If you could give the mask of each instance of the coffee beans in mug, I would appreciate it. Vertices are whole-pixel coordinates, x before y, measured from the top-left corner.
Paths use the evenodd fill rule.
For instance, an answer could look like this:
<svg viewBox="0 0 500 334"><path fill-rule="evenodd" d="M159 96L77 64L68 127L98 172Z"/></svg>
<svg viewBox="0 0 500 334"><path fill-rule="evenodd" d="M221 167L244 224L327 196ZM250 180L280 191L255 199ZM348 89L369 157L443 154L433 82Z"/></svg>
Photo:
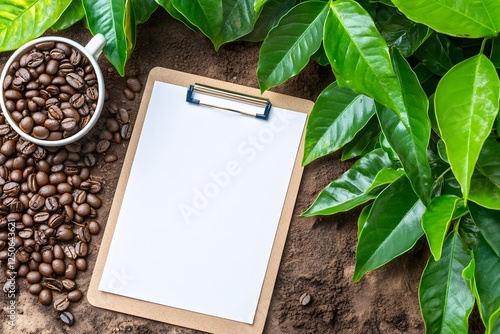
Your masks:
<svg viewBox="0 0 500 334"><path fill-rule="evenodd" d="M22 131L38 139L57 140L69 137L84 128L94 113L99 94L98 86L94 69L87 58L77 49L65 43L60 42L47 44L37 44L33 49L22 55L20 61L13 64L3 83L4 89L4 97L10 113ZM69 102L69 106L62 108L65 102ZM81 116L89 116L84 121ZM8 150L2 147L1 152ZM52 48L48 48L49 44L53 44Z"/></svg>

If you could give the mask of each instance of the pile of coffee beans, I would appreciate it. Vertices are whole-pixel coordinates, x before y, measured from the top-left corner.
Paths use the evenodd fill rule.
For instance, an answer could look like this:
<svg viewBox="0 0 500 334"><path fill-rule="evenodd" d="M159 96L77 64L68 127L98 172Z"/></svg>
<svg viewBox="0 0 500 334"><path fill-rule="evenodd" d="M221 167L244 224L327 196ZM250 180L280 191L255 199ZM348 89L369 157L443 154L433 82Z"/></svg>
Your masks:
<svg viewBox="0 0 500 334"><path fill-rule="evenodd" d="M22 277L28 284L28 291L35 296L41 305L52 306L64 324L73 325L74 318L70 311L72 304L82 299L83 294L76 282L78 272L84 271L88 268L87 257L91 248L92 237L100 232L100 224L97 219L99 209L103 203L99 196L102 186L102 179L92 175L92 168L99 166L99 162L112 163L118 159L117 155L111 152L112 145L130 139L132 132L129 111L112 103L106 109L95 128L82 140L60 147L45 147L36 145L22 138L6 122L4 116L0 114L0 259L2 267L6 264L7 281L3 287L4 292L12 291L18 288L11 279Z"/></svg>
<svg viewBox="0 0 500 334"><path fill-rule="evenodd" d="M99 96L97 78L93 67L86 56L77 49L63 42L47 41L36 44L34 48L20 57L19 61L13 62L3 83L5 104L12 118L18 125L21 130L35 138L45 140L59 140L74 135L86 126L94 113Z"/></svg>

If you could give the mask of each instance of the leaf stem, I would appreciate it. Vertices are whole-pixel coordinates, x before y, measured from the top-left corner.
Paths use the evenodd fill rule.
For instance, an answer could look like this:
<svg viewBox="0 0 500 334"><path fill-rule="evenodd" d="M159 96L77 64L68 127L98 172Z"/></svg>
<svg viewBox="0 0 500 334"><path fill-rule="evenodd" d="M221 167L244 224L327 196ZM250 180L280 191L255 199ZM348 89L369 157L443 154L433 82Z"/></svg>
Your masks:
<svg viewBox="0 0 500 334"><path fill-rule="evenodd" d="M484 38L482 42L480 50L480 54L483 54L484 52L485 45L488 40L487 38Z"/></svg>

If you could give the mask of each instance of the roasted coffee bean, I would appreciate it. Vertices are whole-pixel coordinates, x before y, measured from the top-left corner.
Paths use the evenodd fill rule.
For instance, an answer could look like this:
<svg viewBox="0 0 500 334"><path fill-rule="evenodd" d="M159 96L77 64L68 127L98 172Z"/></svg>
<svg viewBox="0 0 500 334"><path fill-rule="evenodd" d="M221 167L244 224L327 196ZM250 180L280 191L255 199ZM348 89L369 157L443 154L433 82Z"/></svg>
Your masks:
<svg viewBox="0 0 500 334"><path fill-rule="evenodd" d="M28 265L25 263L23 264L21 264L17 271L18 278L19 277L26 277L26 276L30 270Z"/></svg>
<svg viewBox="0 0 500 334"><path fill-rule="evenodd" d="M76 268L80 271L85 271L87 269L88 265L87 260L84 258L77 258L75 262Z"/></svg>
<svg viewBox="0 0 500 334"><path fill-rule="evenodd" d="M19 261L21 263L26 263L29 261L30 257L29 253L23 249L24 250L18 250L15 254L15 259Z"/></svg>
<svg viewBox="0 0 500 334"><path fill-rule="evenodd" d="M76 89L80 89L83 87L84 87L85 82L83 78L77 74L75 73L69 73L65 78L69 85Z"/></svg>
<svg viewBox="0 0 500 334"><path fill-rule="evenodd" d="M82 107L83 106L85 102L85 97L81 94L79 93L75 93L70 97L69 102L70 103L72 107L77 108L77 109Z"/></svg>
<svg viewBox="0 0 500 334"><path fill-rule="evenodd" d="M38 192L39 195L44 197L45 198L55 195L57 192L57 187L52 184L47 184L41 187L40 188Z"/></svg>
<svg viewBox="0 0 500 334"><path fill-rule="evenodd" d="M44 278L42 285L44 288L49 289L53 291L62 292L63 288L62 282L56 279L52 278L48 277L50 278Z"/></svg>
<svg viewBox="0 0 500 334"><path fill-rule="evenodd" d="M29 228L26 228L22 230L17 234L22 238L25 239L28 239L32 237L33 235L33 229Z"/></svg>
<svg viewBox="0 0 500 334"><path fill-rule="evenodd" d="M60 64L59 69L60 73L63 74L67 75L68 74L72 74L75 70L74 66L70 63L66 62ZM66 79L67 81L67 78Z"/></svg>
<svg viewBox="0 0 500 334"><path fill-rule="evenodd" d="M135 98L135 93L127 87L123 89L123 95L129 100L134 100Z"/></svg>
<svg viewBox="0 0 500 334"><path fill-rule="evenodd" d="M3 187L3 191L6 196L17 196L19 193L21 188L18 182L7 182Z"/></svg>
<svg viewBox="0 0 500 334"><path fill-rule="evenodd" d="M57 311L61 312L65 311L69 308L70 302L68 299L69 298L59 298L54 301L54 309Z"/></svg>
<svg viewBox="0 0 500 334"><path fill-rule="evenodd" d="M69 263L66 267L65 273L64 275L66 279L74 280L76 278L77 270L76 265L73 263Z"/></svg>
<svg viewBox="0 0 500 334"><path fill-rule="evenodd" d="M33 295L38 296L43 289L43 287L40 283L36 283L31 285L30 286L28 289L29 293Z"/></svg>
<svg viewBox="0 0 500 334"><path fill-rule="evenodd" d="M76 284L73 280L69 279L63 279L62 282L62 284L65 290L69 292L75 290L76 288Z"/></svg>
<svg viewBox="0 0 500 334"><path fill-rule="evenodd" d="M42 276L43 275L45 277L51 277L53 273L53 269L51 265L44 262L43 262L39 264L38 270Z"/></svg>
<svg viewBox="0 0 500 334"><path fill-rule="evenodd" d="M101 139L97 144L96 149L97 153L103 153L109 148L111 143L110 141L106 139Z"/></svg>
<svg viewBox="0 0 500 334"><path fill-rule="evenodd" d="M90 213L91 206L87 203L83 203L79 205L78 205L77 209L76 207L75 213L82 217L85 217L89 215Z"/></svg>
<svg viewBox="0 0 500 334"><path fill-rule="evenodd" d="M121 124L125 124L129 123L130 119L128 111L124 108L120 108L117 113L116 116L116 120Z"/></svg>
<svg viewBox="0 0 500 334"><path fill-rule="evenodd" d="M38 139L46 139L49 135L49 130L43 126L35 126L33 129L32 133L30 134L34 135L32 136Z"/></svg>
<svg viewBox="0 0 500 334"><path fill-rule="evenodd" d="M56 275L60 276L64 275L66 267L64 261L60 259L54 259L52 263L52 267Z"/></svg>
<svg viewBox="0 0 500 334"><path fill-rule="evenodd" d="M70 241L74 238L74 234L72 230L69 226L65 225L61 225L57 230L57 232L55 236L57 240L65 242L66 241ZM75 258L77 257L73 255L69 256L65 249L66 256L70 258ZM74 252L74 247L71 245L67 245L67 247L71 247L72 249L73 254Z"/></svg>
<svg viewBox="0 0 500 334"><path fill-rule="evenodd" d="M26 65L31 68L34 68L39 66L44 61L44 57L42 53L38 52L31 52L26 58Z"/></svg>
<svg viewBox="0 0 500 334"><path fill-rule="evenodd" d="M64 116L64 115L61 109L56 105L51 105L48 109L48 114L49 118L57 120L62 120Z"/></svg>
<svg viewBox="0 0 500 334"><path fill-rule="evenodd" d="M131 125L127 123L128 124L123 124L120 130L120 135L121 135L123 139L127 140L131 137L133 129Z"/></svg>
<svg viewBox="0 0 500 334"><path fill-rule="evenodd" d="M65 58L66 56L65 52L61 49L57 47L50 50L50 57L55 60L61 60Z"/></svg>
<svg viewBox="0 0 500 334"><path fill-rule="evenodd" d="M31 284L34 284L40 282L42 279L42 275L37 271L30 271L26 276L26 281Z"/></svg>
<svg viewBox="0 0 500 334"><path fill-rule="evenodd" d="M20 79L23 83L28 83L31 79L31 75L29 71L25 68L21 68L15 72L15 76Z"/></svg>
<svg viewBox="0 0 500 334"><path fill-rule="evenodd" d="M68 300L72 302L78 302L83 296L82 291L78 289L77 289L68 293L67 296Z"/></svg>
<svg viewBox="0 0 500 334"><path fill-rule="evenodd" d="M6 90L4 93L4 97L7 99L14 100L18 100L22 98L23 97L21 93L17 90L15 90L9 89L11 90Z"/></svg>
<svg viewBox="0 0 500 334"><path fill-rule="evenodd" d="M45 306L51 305L52 303L52 291L48 289L42 289L39 294L39 298L38 299L40 303L41 304Z"/></svg>
<svg viewBox="0 0 500 334"><path fill-rule="evenodd" d="M134 77L129 77L126 82L126 86L133 92L137 93L141 91L142 85L139 79Z"/></svg>
<svg viewBox="0 0 500 334"><path fill-rule="evenodd" d="M74 202L79 205L85 203L87 199L87 193L83 190L79 189L75 189L75 190L73 193Z"/></svg>
<svg viewBox="0 0 500 334"><path fill-rule="evenodd" d="M80 241L75 244L75 251L78 257L82 258L88 255L88 245L84 242Z"/></svg>
<svg viewBox="0 0 500 334"><path fill-rule="evenodd" d="M44 250L43 250L41 254L42 254L42 261L48 264L51 264L54 259L53 249L46 249Z"/></svg>
<svg viewBox="0 0 500 334"><path fill-rule="evenodd" d="M60 313L60 318L63 323L69 326L72 326L74 322L74 318L72 314L68 311L67 311Z"/></svg>
<svg viewBox="0 0 500 334"><path fill-rule="evenodd" d="M84 162L86 166L91 167L95 166L97 159L94 154L87 154L84 159Z"/></svg>
<svg viewBox="0 0 500 334"><path fill-rule="evenodd" d="M85 243L89 243L91 239L91 235L89 227L86 225L87 226L82 226L78 228L77 233L78 239Z"/></svg>
<svg viewBox="0 0 500 334"><path fill-rule="evenodd" d="M87 98L91 101L97 101L99 95L98 90L96 86L92 86L88 88L87 87L86 94Z"/></svg>

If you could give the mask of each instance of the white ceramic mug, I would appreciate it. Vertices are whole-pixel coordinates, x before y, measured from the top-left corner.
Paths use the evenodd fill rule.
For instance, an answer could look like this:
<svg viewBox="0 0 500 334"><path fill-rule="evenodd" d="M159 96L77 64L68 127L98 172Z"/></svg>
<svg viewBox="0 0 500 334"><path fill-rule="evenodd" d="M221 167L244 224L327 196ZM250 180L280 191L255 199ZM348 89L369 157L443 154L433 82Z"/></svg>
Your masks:
<svg viewBox="0 0 500 334"><path fill-rule="evenodd" d="M102 34L97 34L91 39L85 47L78 43L70 39L62 37L54 36L42 37L31 41L25 44L16 50L8 60L3 69L0 79L0 103L3 114L11 127L22 137L29 141L42 146L63 146L78 140L87 134L97 122L103 108L105 95L105 88L103 74L98 64L97 60L107 42ZM28 52L37 44L47 41L63 42L79 50L82 54L86 56L93 67L96 75L98 86L98 98L96 107L93 115L87 125L78 132L72 136L58 140L44 140L36 138L21 130L18 125L11 116L5 105L5 101L3 85L5 79L13 62L18 61L22 55Z"/></svg>

